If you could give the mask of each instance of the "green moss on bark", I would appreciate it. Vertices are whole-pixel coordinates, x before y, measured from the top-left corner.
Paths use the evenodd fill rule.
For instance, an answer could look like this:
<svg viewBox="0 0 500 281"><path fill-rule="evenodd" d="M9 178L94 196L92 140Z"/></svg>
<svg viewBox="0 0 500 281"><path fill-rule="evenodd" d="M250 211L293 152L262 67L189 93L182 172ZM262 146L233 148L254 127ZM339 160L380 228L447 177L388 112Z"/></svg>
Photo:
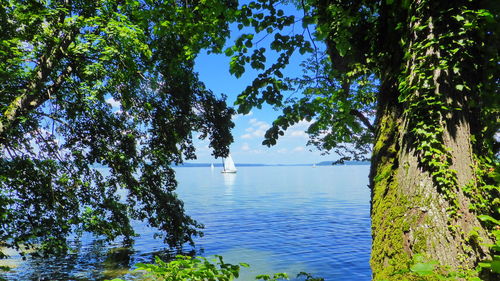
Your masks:
<svg viewBox="0 0 500 281"><path fill-rule="evenodd" d="M411 260L411 256L405 246L405 238L403 233L409 231L412 222L407 220L404 215L408 202L408 198L406 198L396 191L397 183L395 176L398 167L397 158L397 141L398 123L395 117L389 113L379 119L379 130L377 136L377 140L374 146L373 157L377 160L374 164L371 176L372 194L372 232L373 238L371 264L375 280L390 280L393 273L399 270L404 270L406 266Z"/></svg>

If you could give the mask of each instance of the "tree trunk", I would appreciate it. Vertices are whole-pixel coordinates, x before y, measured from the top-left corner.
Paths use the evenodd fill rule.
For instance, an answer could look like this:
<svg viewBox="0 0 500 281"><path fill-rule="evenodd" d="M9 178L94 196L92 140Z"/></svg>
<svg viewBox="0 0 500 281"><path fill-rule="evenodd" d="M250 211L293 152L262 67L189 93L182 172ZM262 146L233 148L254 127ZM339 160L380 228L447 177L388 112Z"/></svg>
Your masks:
<svg viewBox="0 0 500 281"><path fill-rule="evenodd" d="M464 94L460 96L452 82L456 80L448 69L439 66L441 59L448 55L439 48L440 31L433 17L438 11L429 3L419 4L426 1L415 1L410 8L410 15L416 19L409 23L409 41L406 46L408 55L401 62L402 74L393 73L382 78L378 102L375 145L373 151L370 181L372 192L372 234L373 238L371 264L374 280L401 280L403 276L393 273L407 270L416 255L421 255L426 261L438 261L438 271L447 272L474 270L479 261L488 257L489 251L484 245L488 240L487 231L482 227L475 214L470 211L471 200L464 191L464 187L475 184L474 164L471 129L475 117L471 112ZM400 78L407 76L407 93L401 86ZM441 102L438 107L428 102L428 97ZM431 135L427 139L417 133L427 128L431 131L421 133ZM433 147L426 147L425 142L434 142ZM447 109L443 105L461 110ZM438 44L424 44L429 41ZM415 29L425 25L425 29ZM463 81L469 78L460 77Z"/></svg>
<svg viewBox="0 0 500 281"><path fill-rule="evenodd" d="M446 200L434 183L431 174L423 168L415 150L404 143L407 121L401 114L401 109L395 104L388 103L379 107L376 141L373 152L370 179L372 190L372 235L373 239L371 264L374 280L390 279L389 275L398 270L406 270L414 255L421 254L429 260L437 260L441 266L449 266L452 270L474 268L479 260L484 259L489 251L483 246L479 245L477 240L471 239L472 233L477 232L484 240L488 236L475 216L469 210L470 201L460 188L455 191L457 195L459 217L451 218L448 212L451 203ZM470 141L470 132L467 120L463 119L452 125L457 132L454 138L447 132L444 138L445 145L450 148L453 159L452 169L457 171L458 185L462 187L474 180L472 152ZM401 279L396 275L394 279Z"/></svg>

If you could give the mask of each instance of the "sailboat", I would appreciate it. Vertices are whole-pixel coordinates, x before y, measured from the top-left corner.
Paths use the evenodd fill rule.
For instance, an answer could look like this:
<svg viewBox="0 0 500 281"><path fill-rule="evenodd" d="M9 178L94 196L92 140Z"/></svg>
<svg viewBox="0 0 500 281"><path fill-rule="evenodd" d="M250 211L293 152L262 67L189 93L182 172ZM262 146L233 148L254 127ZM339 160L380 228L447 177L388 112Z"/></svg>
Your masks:
<svg viewBox="0 0 500 281"><path fill-rule="evenodd" d="M237 171L236 167L235 166L234 162L230 154L229 154L227 158L223 158L223 168L222 173L236 173Z"/></svg>

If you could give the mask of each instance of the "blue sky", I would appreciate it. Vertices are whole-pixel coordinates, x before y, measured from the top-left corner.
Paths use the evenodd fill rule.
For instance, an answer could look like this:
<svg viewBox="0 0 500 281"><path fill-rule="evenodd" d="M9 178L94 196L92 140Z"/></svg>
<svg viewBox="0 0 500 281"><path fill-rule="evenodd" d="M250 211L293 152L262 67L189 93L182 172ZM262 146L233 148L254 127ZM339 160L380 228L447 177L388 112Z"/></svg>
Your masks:
<svg viewBox="0 0 500 281"><path fill-rule="evenodd" d="M303 164L338 159L334 154L323 156L318 150L311 146L305 146L309 138L305 132L309 125L305 120L289 128L283 137L279 139L277 144L270 148L261 144L264 139L264 134L279 113L268 106L264 106L261 110L255 108L247 115L236 115L233 120L235 124L233 131L234 142L231 146L231 153L236 164L243 163L288 164ZM207 54L203 52L197 57L195 69L199 74L200 80L204 82L208 89L219 95L223 93L228 96L228 104L233 105L237 95L245 89L253 80L257 76L257 72L248 69L240 79L236 78L229 73L229 64L230 58L222 54ZM195 162L211 163L221 161L211 156L211 152L206 141L196 141L197 153L198 158ZM299 65L304 58L297 55L292 60L284 75L297 76L301 74L302 70ZM267 60L272 63L272 58Z"/></svg>

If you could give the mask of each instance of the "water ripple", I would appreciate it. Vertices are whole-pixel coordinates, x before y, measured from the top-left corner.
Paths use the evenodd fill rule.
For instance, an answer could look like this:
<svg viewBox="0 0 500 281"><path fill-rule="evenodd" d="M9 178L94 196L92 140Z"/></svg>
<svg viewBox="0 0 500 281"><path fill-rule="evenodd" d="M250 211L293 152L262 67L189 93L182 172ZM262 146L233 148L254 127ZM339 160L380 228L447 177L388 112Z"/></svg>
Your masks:
<svg viewBox="0 0 500 281"><path fill-rule="evenodd" d="M196 239L198 252L204 255L221 254L230 262L246 262L251 264L251 268L243 271L240 280L251 280L258 273L288 272L292 277L302 270L329 281L357 280L366 281L371 279L371 272L368 263L371 243L369 209L369 191L367 185L368 166L341 166L337 167L319 167L315 169L308 167L241 167L233 177L227 178L218 173L212 173L209 168L177 168L177 177L179 182L178 193L185 203L185 208L191 216L205 225L205 236ZM155 231L136 221L135 226L140 235L132 249L120 248L119 243L109 246L91 236L86 237L75 247L79 249L78 254L70 255L64 259L52 259L48 260L32 259L24 262L14 259L18 267L9 274L1 275L10 280L93 280L112 279L137 262L150 262L153 255L160 253L165 247L152 237Z"/></svg>

